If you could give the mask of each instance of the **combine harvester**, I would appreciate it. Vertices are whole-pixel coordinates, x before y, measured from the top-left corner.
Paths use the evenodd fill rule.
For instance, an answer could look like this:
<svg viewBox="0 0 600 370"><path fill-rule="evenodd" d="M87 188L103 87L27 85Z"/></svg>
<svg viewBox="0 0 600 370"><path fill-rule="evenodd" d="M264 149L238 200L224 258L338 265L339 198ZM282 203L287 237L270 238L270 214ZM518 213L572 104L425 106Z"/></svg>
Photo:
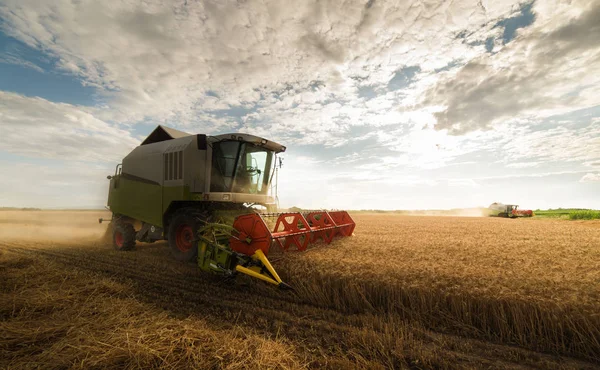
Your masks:
<svg viewBox="0 0 600 370"><path fill-rule="evenodd" d="M276 197L269 194L274 184L272 180L278 169L277 154L285 151L285 147L274 142L248 134L227 134L215 136L193 135L159 125L155 130L118 165L113 176L108 176L110 183L107 205L112 213L111 223L113 247L118 250L131 250L137 241L148 242L166 239L174 258L180 261L196 260L200 269L230 277L242 273L283 288L290 288L279 276L267 258L269 250L274 243L283 250L304 250L319 239L329 244L335 236L351 236L356 225L346 211L319 211L303 213L272 213L277 208ZM271 213L259 213L255 206L264 206Z"/></svg>
<svg viewBox="0 0 600 370"><path fill-rule="evenodd" d="M508 205L496 202L491 204L488 208L490 217L495 217L514 218L523 217L533 217L533 210L519 210L517 205Z"/></svg>

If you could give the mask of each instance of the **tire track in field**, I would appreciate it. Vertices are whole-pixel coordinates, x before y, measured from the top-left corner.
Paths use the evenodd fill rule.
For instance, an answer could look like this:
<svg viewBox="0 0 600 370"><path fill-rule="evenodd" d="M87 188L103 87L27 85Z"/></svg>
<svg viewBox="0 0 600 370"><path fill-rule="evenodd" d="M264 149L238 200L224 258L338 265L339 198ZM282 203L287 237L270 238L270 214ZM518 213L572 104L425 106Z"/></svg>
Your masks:
<svg viewBox="0 0 600 370"><path fill-rule="evenodd" d="M339 316L338 312L328 309L324 309L311 305L301 303L286 295L273 296L261 294L260 299L249 304L244 303L245 301L227 299L231 294L242 295L248 299L253 299L257 296L250 293L266 293L255 286L248 286L250 290L240 290L238 285L229 286L221 282L215 277L206 275L194 268L190 274L185 265L178 266L181 270L178 275L163 274L157 275L157 271L153 266L137 265L130 262L140 262L113 258L107 254L108 258L102 258L100 254L83 254L81 250L73 249L74 253L63 250L46 250L39 248L32 249L24 245L18 246L12 244L8 249L16 251L32 254L40 254L61 260L68 260L70 266L74 266L91 271L108 273L113 277L124 277L136 284L140 279L145 283L152 283L158 287L166 287L178 290L185 291L199 295L208 300L211 305L218 304L223 305L223 298L230 303L226 308L236 308L241 305L245 308L254 308L271 309L279 303L286 303L298 306L298 312L294 312L295 316L307 316L300 311L314 312L319 311L319 317L327 314ZM216 293L223 293L229 295L214 297ZM181 278L192 278L195 280L186 280ZM209 288L211 295L205 294ZM76 262L89 262L84 265ZM337 317L331 317L331 322ZM269 302L264 300L270 298Z"/></svg>
<svg viewBox="0 0 600 370"><path fill-rule="evenodd" d="M335 355L348 349L343 347L343 338L360 335L368 324L365 318L372 319L373 315L349 315L327 308L316 307L284 295L273 295L272 289L264 289L251 286L241 291L238 285L229 286L216 283L218 281L184 265L160 271L148 262L171 267L171 261L162 261L158 255L142 259L132 253L125 254L112 252L105 253L98 247L86 250L66 245L62 248L48 249L48 245L32 246L33 243L15 242L10 243L0 242L0 246L7 250L21 255L44 256L67 266L102 274L133 284L136 288L137 297L166 308L175 314L182 315L198 314L211 317L226 327L247 326L269 335L282 334L291 340L299 339L301 344L311 353L321 353L325 348L327 353ZM428 347L456 359L457 363L518 368L528 368L527 362L534 366L542 357L553 363L557 357L520 348L473 339L415 329L400 324L396 334L399 338L410 329L410 335L422 347ZM464 348L485 348L486 357L465 351ZM589 363L563 358L567 363L571 362L574 367L587 367ZM401 356L410 364L413 359L409 350ZM369 330L379 336L387 335L372 325ZM445 348L439 347L450 342L457 342ZM512 362L508 358L519 359Z"/></svg>
<svg viewBox="0 0 600 370"><path fill-rule="evenodd" d="M5 249L19 254L31 256L41 255L70 266L89 271L103 273L134 284L145 300L173 311L178 314L199 314L212 317L229 327L240 326L252 321L250 327L271 335L277 333L286 335L290 339L299 338L303 339L303 345L308 347L311 352L320 351L329 347L329 354L339 354L339 349L331 344L339 344L340 337L356 335L363 329L350 324L339 312L311 307L296 307L292 304L283 305L275 300L252 296L248 293L206 282L189 285L180 278L174 280L172 276L158 275L156 269L151 269L115 264L115 262L130 262L125 260L91 258L83 253L73 253L55 250L45 250L24 245L0 243ZM299 312L304 308L306 312Z"/></svg>

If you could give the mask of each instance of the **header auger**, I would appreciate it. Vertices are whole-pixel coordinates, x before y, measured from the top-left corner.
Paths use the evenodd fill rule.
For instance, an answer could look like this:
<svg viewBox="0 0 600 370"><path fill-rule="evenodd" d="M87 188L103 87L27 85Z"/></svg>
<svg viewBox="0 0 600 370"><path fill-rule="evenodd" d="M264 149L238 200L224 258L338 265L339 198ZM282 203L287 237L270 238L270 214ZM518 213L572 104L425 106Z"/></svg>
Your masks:
<svg viewBox="0 0 600 370"><path fill-rule="evenodd" d="M270 191L277 168L277 154L286 151L284 146L260 137L239 133L214 136L192 135L166 127L159 126L117 166L114 176L108 176L110 182L108 206L113 213L111 225L113 247L118 250L134 249L136 241L149 242L166 239L174 258L180 261L196 261L200 269L230 277L243 273L284 289L291 287L283 282L267 258L270 248L276 246L285 251L292 250L304 251L310 244L320 240L329 244L335 236L351 236L356 224L346 211L315 211L303 213L259 213L256 206L262 206L271 212L277 208L276 197Z"/></svg>

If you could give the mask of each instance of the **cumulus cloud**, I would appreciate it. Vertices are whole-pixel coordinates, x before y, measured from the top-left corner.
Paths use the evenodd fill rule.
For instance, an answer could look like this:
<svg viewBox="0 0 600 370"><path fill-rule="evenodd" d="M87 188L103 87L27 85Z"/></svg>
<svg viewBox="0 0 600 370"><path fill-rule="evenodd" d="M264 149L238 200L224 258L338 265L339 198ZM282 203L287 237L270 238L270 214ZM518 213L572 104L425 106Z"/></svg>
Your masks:
<svg viewBox="0 0 600 370"><path fill-rule="evenodd" d="M434 115L437 120L436 129L448 129L451 134L462 134L469 131L490 128L493 123L510 120L520 116L538 118L571 111L600 104L600 17L600 2L573 2L568 11L559 6L552 15L545 14L547 5L534 6L534 10L544 14L531 28L520 29L518 38L496 53L483 55L470 61L455 74L439 82L427 92L424 104L444 107Z"/></svg>
<svg viewBox="0 0 600 370"><path fill-rule="evenodd" d="M116 127L98 119L74 105L50 102L41 98L32 98L12 93L0 91L0 146L3 151L32 157L61 159L65 160L102 162L107 161L118 161L135 146L139 145L139 141L133 138L128 131Z"/></svg>
<svg viewBox="0 0 600 370"><path fill-rule="evenodd" d="M580 182L584 183L587 182L600 182L600 173L586 173L580 180Z"/></svg>
<svg viewBox="0 0 600 370"><path fill-rule="evenodd" d="M345 134L358 125L412 124L407 115L419 101L435 114L426 119L438 129L448 128L454 134L487 127L502 118L587 106L596 102L597 56L597 5L577 3L570 8L535 3L536 24L518 31L518 38L491 55L479 40L502 33L502 18L519 13L520 5L515 1L498 1L483 6L481 2L464 0L431 7L421 4L399 3L384 0L355 2L321 1L214 2L210 1L147 1L143 4L126 0L116 2L7 0L0 5L4 32L54 57L58 67L81 78L87 84L96 87L107 105L85 109L100 120L124 123L147 121L170 124L190 131L213 132L241 129L256 133L267 133L282 141L339 145L348 142ZM368 100L360 94L369 88L377 97Z"/></svg>
<svg viewBox="0 0 600 370"><path fill-rule="evenodd" d="M416 66L425 72L440 68L456 59L474 57L484 51L456 41L455 35L462 30L474 28L511 11L516 1L499 1L482 8L477 0L461 0L434 7L419 3L398 3L390 1L268 1L226 2L204 1L145 1L143 6L138 2L125 0L109 2L57 0L48 3L31 0L5 0L0 6L4 32L54 57L58 67L81 78L85 83L96 87L108 105L91 111L99 119L132 124L142 120L174 124L199 131L220 131L240 124L240 118L227 114L226 109L249 106L256 114L246 113L246 126L257 129L266 126L272 132L311 138L312 142L339 135L338 125L375 124L381 117L372 114L357 93L360 86L385 86L405 67ZM387 95L388 105L384 115L394 106L411 100L399 93ZM352 112L340 112L336 122L331 121L331 102L336 102ZM296 107L292 113L285 108L291 105Z"/></svg>

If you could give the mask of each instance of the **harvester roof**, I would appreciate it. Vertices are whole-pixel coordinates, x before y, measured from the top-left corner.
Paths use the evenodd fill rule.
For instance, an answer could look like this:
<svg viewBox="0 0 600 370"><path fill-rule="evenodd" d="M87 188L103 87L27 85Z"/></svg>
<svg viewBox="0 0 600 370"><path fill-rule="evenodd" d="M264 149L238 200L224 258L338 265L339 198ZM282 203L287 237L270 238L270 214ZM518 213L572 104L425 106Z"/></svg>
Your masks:
<svg viewBox="0 0 600 370"><path fill-rule="evenodd" d="M278 153L286 151L286 147L282 145L272 141L267 140L267 139L249 134L237 133L228 133L230 134L225 134L213 136L216 141L229 140L234 140L247 142L255 144L259 146L265 147Z"/></svg>
<svg viewBox="0 0 600 370"><path fill-rule="evenodd" d="M191 134L171 128L166 126L158 125L152 132L140 145L143 145L160 142L168 140L175 139L187 136L191 136Z"/></svg>
<svg viewBox="0 0 600 370"><path fill-rule="evenodd" d="M214 141L232 140L248 142L265 147L276 152L283 152L287 149L282 145L264 138L244 133L229 133L220 135L213 136L209 137ZM152 132L140 145L144 145L156 143L190 136L194 135L161 125L158 125Z"/></svg>

